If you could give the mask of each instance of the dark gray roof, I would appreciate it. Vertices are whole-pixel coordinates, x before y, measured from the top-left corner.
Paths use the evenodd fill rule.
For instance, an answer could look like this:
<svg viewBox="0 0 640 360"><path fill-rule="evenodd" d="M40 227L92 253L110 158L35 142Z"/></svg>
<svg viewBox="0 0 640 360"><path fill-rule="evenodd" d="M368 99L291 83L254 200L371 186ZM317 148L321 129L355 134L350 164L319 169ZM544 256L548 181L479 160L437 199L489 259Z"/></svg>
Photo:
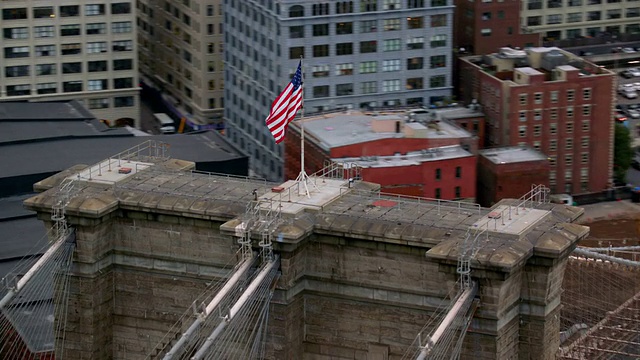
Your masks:
<svg viewBox="0 0 640 360"><path fill-rule="evenodd" d="M0 221L0 233L2 237L0 244L3 248L0 252L0 262L17 258L29 255L40 254L46 251L48 240L46 236L46 231L43 222L38 220L35 216L31 218L17 219L6 221Z"/></svg>
<svg viewBox="0 0 640 360"><path fill-rule="evenodd" d="M125 128L110 128L96 119L91 119L87 120L59 121L33 121L11 120L0 120L0 145L39 141L47 141L85 137L95 137L106 136L111 137L118 136L133 137L134 135Z"/></svg>
<svg viewBox="0 0 640 360"><path fill-rule="evenodd" d="M170 144L169 153L170 157L193 162L208 162L223 161L241 158L247 156L240 153L222 139L220 135L214 132L208 131L200 134L183 134L140 137L112 137L73 138L62 141L42 141L0 146L0 168L4 170L0 173L0 177L10 177L44 173L58 172L79 164L91 165L143 142L152 139Z"/></svg>
<svg viewBox="0 0 640 360"><path fill-rule="evenodd" d="M79 103L75 100L71 101L49 102L0 102L0 121L11 120L20 120L24 121L35 120L77 120L94 119L95 117Z"/></svg>

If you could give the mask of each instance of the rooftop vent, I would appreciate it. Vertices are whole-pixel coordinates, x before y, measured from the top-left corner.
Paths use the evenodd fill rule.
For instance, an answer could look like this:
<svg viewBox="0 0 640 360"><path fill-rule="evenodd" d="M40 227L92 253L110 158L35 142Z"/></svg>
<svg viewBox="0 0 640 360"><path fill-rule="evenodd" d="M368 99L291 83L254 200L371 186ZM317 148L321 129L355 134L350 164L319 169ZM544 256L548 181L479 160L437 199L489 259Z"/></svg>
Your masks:
<svg viewBox="0 0 640 360"><path fill-rule="evenodd" d="M501 57L508 58L523 58L527 56L526 51L522 50L519 50L508 47L503 47L499 49L499 54Z"/></svg>

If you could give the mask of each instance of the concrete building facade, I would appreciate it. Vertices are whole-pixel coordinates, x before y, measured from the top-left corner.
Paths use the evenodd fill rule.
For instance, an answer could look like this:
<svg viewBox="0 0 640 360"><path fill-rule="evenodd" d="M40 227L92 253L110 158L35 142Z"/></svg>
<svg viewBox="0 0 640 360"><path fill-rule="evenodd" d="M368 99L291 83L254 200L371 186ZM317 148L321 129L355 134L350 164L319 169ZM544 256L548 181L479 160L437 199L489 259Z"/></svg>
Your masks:
<svg viewBox="0 0 640 360"><path fill-rule="evenodd" d="M483 206L490 206L506 198L517 198L531 190L532 184L549 186L549 162L546 156L533 148L521 146L523 147L506 147L481 150L478 155L477 186L477 202Z"/></svg>
<svg viewBox="0 0 640 360"><path fill-rule="evenodd" d="M364 180L380 184L382 192L449 200L456 199L475 199L475 192L477 137L445 120L432 119L428 114L424 121L419 121L409 112L348 112L305 117L305 172L314 174L332 163L359 168L359 177ZM285 169L287 178L295 179L300 171L301 135L300 123L291 123L285 143L286 156Z"/></svg>
<svg viewBox="0 0 640 360"><path fill-rule="evenodd" d="M272 102L290 80L301 58L303 58L304 86L304 106L306 114L339 108L356 109L374 107L390 107L441 102L451 95L451 59L453 3L446 0L371 0L324 2L317 3L299 0L281 2L252 0L248 1L229 0L225 6L228 30L225 34L226 53L225 66L225 121L231 141L252 155L252 168L256 173L269 179L283 179L284 148L274 145L272 137L264 123Z"/></svg>
<svg viewBox="0 0 640 360"><path fill-rule="evenodd" d="M600 191L611 186L613 162L613 145L614 123L612 119L615 101L615 74L574 55L556 48L531 48L526 51L505 49L496 54L463 58L461 65L461 76L469 80L461 84L460 94L467 102L477 98L487 116L487 133L486 145L491 146L507 146L530 145L548 156L550 164L549 184L553 192L573 194Z"/></svg>
<svg viewBox="0 0 640 360"><path fill-rule="evenodd" d="M140 71L154 86L167 96L168 101L180 111L181 115L194 124L218 124L222 122L222 110L224 103L223 55L224 51L223 33L224 29L222 0L201 2L193 0L170 0L164 1L142 0L137 2L139 16L138 20Z"/></svg>
<svg viewBox="0 0 640 360"><path fill-rule="evenodd" d="M130 1L93 1L63 0L50 3L10 0L0 2L3 35L0 39L0 46L3 50L0 95L0 100L25 101L80 100L97 118L139 126L139 107L137 63L137 38L135 5Z"/></svg>

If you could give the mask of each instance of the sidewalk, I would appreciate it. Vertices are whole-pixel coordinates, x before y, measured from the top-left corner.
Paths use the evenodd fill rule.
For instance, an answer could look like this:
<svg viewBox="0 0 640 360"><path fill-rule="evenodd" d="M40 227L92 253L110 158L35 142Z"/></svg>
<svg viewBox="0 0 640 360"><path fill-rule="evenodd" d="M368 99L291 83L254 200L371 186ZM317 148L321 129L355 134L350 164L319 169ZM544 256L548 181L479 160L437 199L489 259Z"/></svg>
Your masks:
<svg viewBox="0 0 640 360"><path fill-rule="evenodd" d="M629 200L621 200L619 201L613 201L579 206L577 207L582 207L585 211L584 215L579 219L578 223L588 223L593 221L634 216L632 215L640 216L640 203L633 203Z"/></svg>

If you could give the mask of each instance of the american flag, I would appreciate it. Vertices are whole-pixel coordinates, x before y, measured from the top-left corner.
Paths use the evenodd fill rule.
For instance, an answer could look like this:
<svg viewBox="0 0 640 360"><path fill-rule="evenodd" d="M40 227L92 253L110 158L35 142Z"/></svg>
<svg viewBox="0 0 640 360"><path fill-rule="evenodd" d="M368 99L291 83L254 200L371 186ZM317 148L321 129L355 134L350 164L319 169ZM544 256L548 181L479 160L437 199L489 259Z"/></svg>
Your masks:
<svg viewBox="0 0 640 360"><path fill-rule="evenodd" d="M276 144L282 142L288 125L294 118L302 104L303 92L301 66L301 60L291 81L274 101L269 115L266 119L266 124L274 137Z"/></svg>

